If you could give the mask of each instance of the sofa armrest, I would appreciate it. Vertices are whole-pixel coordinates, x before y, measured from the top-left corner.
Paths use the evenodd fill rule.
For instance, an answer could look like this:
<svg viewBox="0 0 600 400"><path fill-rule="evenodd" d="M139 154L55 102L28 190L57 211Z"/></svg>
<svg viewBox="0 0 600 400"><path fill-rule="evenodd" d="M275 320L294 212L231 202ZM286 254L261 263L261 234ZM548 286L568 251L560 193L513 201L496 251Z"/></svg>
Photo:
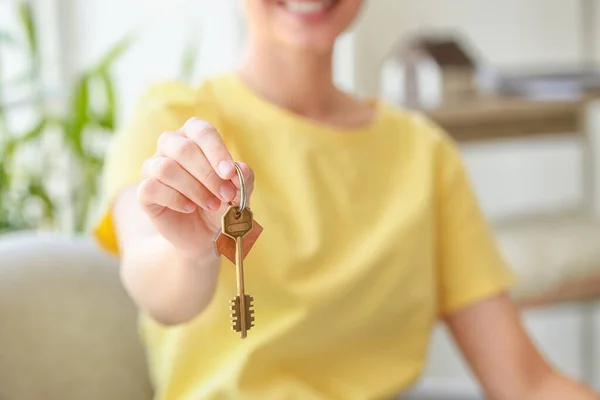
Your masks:
<svg viewBox="0 0 600 400"><path fill-rule="evenodd" d="M89 400L148 400L152 398L144 354L137 332L137 311L121 286L118 270L118 261L102 253L89 238L59 236L26 232L0 236L0 319L2 326L0 335L0 399Z"/></svg>

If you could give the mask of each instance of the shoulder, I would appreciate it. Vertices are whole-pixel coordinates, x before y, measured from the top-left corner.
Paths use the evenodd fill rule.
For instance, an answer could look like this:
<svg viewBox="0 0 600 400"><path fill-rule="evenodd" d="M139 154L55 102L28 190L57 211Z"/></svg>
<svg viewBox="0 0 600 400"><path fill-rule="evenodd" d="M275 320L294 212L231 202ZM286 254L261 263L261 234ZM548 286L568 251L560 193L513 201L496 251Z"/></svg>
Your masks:
<svg viewBox="0 0 600 400"><path fill-rule="evenodd" d="M420 143L422 145L430 147L432 151L443 151L455 149L458 145L451 136L439 125L422 111L405 108L392 105L384 101L380 101L380 105L385 123L394 133L398 132L409 137L413 141Z"/></svg>
<svg viewBox="0 0 600 400"><path fill-rule="evenodd" d="M147 87L138 100L134 107L133 114L142 114L152 119L166 118L178 124L182 123L186 120L194 116L206 119L214 119L218 115L217 104L214 100L213 85L212 80L207 80L197 85L191 85L177 81L162 81L154 83Z"/></svg>
<svg viewBox="0 0 600 400"><path fill-rule="evenodd" d="M189 118L194 117L203 119L218 127L222 124L226 111L227 102L224 96L230 92L231 78L229 74L213 74L197 84L189 84L181 81L167 80L156 82L148 86L137 99L126 123L135 123L143 119L150 121L166 130L172 130L179 129Z"/></svg>
<svg viewBox="0 0 600 400"><path fill-rule="evenodd" d="M217 88L215 81L216 77L205 80L196 86L177 81L162 81L151 84L141 94L111 140L111 146L107 156L125 160L130 152L136 152L139 158L149 157L154 153L157 141L162 133L179 130L190 118L194 117L202 119L216 126L218 130L222 131L224 116L223 102L217 99Z"/></svg>
<svg viewBox="0 0 600 400"><path fill-rule="evenodd" d="M452 137L438 124L423 112L419 110L413 110L396 107L385 103L381 106L384 107L385 120L387 121L389 134L397 135L403 138L401 142L404 150L398 151L406 151L408 159L421 161L420 166L427 165L432 171L437 183L450 184L456 180L465 179L468 175L467 170L459 143Z"/></svg>
<svg viewBox="0 0 600 400"><path fill-rule="evenodd" d="M141 100L150 103L154 103L158 105L171 104L183 104L191 102L197 97L197 90L191 85L178 81L159 81L148 86L141 96Z"/></svg>

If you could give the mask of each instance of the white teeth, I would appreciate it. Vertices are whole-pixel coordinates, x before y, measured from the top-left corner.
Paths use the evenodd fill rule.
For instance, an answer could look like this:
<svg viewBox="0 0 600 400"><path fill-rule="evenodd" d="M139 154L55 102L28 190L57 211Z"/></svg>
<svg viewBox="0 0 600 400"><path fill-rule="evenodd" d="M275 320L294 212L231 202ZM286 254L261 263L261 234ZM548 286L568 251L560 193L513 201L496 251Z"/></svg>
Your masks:
<svg viewBox="0 0 600 400"><path fill-rule="evenodd" d="M284 4L287 9L293 12L310 14L321 11L327 8L332 5L333 1L331 0L325 1L286 1Z"/></svg>

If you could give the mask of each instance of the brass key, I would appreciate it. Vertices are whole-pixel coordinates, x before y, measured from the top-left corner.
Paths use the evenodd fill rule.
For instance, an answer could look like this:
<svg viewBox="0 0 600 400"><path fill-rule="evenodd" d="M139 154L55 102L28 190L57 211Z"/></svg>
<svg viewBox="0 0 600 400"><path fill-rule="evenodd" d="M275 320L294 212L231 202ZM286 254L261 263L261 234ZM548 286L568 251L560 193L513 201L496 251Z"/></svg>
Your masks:
<svg viewBox="0 0 600 400"><path fill-rule="evenodd" d="M232 326L234 331L241 332L241 337L246 339L247 333L253 326L254 319L252 306L253 298L245 293L244 283L243 256L243 237L253 228L253 216L251 211L247 207L243 207L230 206L222 218L222 232L234 240L236 244L236 261L237 295L231 302L232 320Z"/></svg>

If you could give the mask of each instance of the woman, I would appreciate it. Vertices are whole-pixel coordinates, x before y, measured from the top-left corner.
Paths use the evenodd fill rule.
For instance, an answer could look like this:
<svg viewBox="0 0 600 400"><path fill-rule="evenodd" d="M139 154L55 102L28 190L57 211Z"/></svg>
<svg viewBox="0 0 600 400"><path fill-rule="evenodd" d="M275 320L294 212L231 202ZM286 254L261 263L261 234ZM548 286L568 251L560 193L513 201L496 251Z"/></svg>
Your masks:
<svg viewBox="0 0 600 400"><path fill-rule="evenodd" d="M107 248L121 255L123 284L142 312L141 325L158 399L388 399L406 390L421 375L430 335L437 320L443 317L490 398L501 400L596 399L593 393L555 373L532 346L506 293L514 279L501 260L472 193L456 147L447 136L428 121L415 114L394 109L378 100L361 100L335 89L331 74L332 52L336 38L354 19L362 5L362 0L245 0L249 31L247 56L236 74L214 77L195 89L174 83L156 84L144 95L131 119L117 135L106 164L106 189L111 208L97 228L97 237ZM244 340L230 330L228 303L236 294L235 267L215 254L212 241L229 202L239 202L239 182L232 160L238 160L251 193L252 212L265 230L245 260L247 292L255 298L256 325Z"/></svg>

